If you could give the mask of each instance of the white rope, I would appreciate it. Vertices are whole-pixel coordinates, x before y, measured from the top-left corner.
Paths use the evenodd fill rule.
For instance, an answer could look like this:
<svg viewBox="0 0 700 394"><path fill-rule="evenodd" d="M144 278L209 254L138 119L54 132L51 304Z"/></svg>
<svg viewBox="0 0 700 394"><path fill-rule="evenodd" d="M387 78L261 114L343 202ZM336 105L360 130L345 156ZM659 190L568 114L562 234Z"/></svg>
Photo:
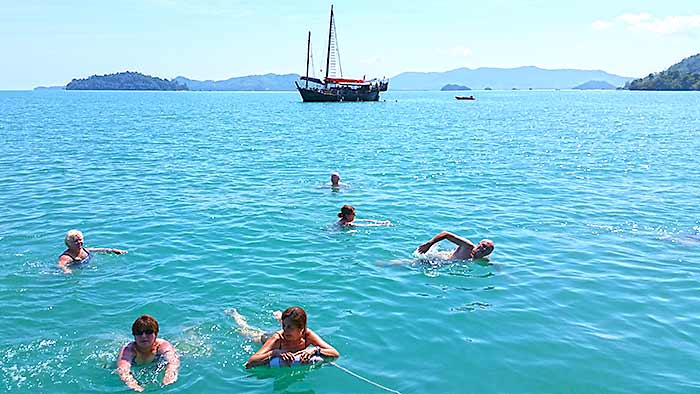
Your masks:
<svg viewBox="0 0 700 394"><path fill-rule="evenodd" d="M329 363L344 372L363 381L375 386L386 391L398 394L402 394L400 392L386 387L374 382L355 373L339 365L334 362Z"/></svg>

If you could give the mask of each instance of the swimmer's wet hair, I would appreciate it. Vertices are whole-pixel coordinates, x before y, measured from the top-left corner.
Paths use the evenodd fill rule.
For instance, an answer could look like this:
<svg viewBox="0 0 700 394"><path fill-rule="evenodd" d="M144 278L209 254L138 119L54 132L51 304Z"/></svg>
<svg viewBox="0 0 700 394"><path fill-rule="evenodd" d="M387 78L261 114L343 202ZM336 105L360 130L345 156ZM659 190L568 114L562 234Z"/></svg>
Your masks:
<svg viewBox="0 0 700 394"><path fill-rule="evenodd" d="M282 314L281 319L283 321L289 317L291 321L296 326L304 330L307 328L307 317L306 313L302 307L296 306L287 308Z"/></svg>
<svg viewBox="0 0 700 394"><path fill-rule="evenodd" d="M152 330L157 336L159 329L159 325L156 319L149 315L144 314L135 320L132 326L132 333L134 336L136 332L141 332L147 330Z"/></svg>
<svg viewBox="0 0 700 394"><path fill-rule="evenodd" d="M83 236L82 232L76 229L70 229L66 234L64 240L64 244L65 242L66 246L70 246L69 243L75 239L78 235Z"/></svg>
<svg viewBox="0 0 700 394"><path fill-rule="evenodd" d="M355 212L355 208L352 206L347 204L342 207L340 212L336 215L340 218L344 218L347 215Z"/></svg>

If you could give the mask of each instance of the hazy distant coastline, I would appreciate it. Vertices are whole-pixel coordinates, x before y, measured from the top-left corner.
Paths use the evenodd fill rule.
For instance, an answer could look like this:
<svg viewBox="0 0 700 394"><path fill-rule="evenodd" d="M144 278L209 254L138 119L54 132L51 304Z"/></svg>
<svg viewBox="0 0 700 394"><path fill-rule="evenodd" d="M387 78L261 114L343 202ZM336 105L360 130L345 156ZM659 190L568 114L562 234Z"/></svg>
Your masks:
<svg viewBox="0 0 700 394"><path fill-rule="evenodd" d="M598 70L556 69L552 70L529 66L513 68L481 68L473 69L463 68L442 72L419 73L415 72L405 72L390 78L390 90L439 90L446 85L454 84L469 86L473 89L483 89L487 87L498 90L525 89L570 89L593 80L603 81L617 87L622 86L634 78L621 76ZM75 79L66 86L67 90L179 90L206 91L295 91L294 81L299 80L300 74L275 74L253 75L231 78L224 80L194 80L180 75L170 81L133 72L124 72L100 76L94 75L85 79ZM60 89L63 87L51 87L46 89ZM46 90L42 86L35 90ZM178 88L179 84L187 89Z"/></svg>
<svg viewBox="0 0 700 394"><path fill-rule="evenodd" d="M442 72L405 72L390 78L391 90L426 90L430 91L447 90L491 89L502 90L562 89L575 89L579 90L594 89L663 90L700 90L700 53L689 57L661 72L651 74L646 77L637 79L608 73L600 70L558 69L544 69L532 66L512 68L479 68L475 69L463 68ZM129 71L98 76L94 75L85 79L74 79L65 87L38 87L34 90L172 90L215 91L295 91L295 83L301 76L297 74L276 74L252 75L217 81L211 80L199 81L180 76L170 80L144 75L140 73Z"/></svg>
<svg viewBox="0 0 700 394"><path fill-rule="evenodd" d="M65 90L65 86L37 86L39 87L35 87L33 90L39 91L48 90Z"/></svg>

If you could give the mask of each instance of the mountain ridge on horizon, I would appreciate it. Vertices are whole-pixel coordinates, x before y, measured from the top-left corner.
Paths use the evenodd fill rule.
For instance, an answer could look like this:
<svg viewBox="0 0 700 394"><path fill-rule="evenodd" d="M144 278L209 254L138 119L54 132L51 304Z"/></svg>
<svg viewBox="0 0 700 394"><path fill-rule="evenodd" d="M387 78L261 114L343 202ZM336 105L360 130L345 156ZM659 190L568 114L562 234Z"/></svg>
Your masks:
<svg viewBox="0 0 700 394"><path fill-rule="evenodd" d="M390 90L439 90L447 84L457 84L482 88L489 87L493 89L509 90L513 88L524 89L530 88L541 89L551 88L570 89L592 80L604 81L615 86L621 86L635 78L621 76L600 70L566 69L547 69L536 66L521 66L512 68L484 67L472 69L466 67L440 72L431 72L409 71L400 73L390 79ZM211 80L199 81L180 76L172 79L177 82L186 85L192 90L202 90L225 91L229 90L276 91L295 91L294 82L299 79L299 74L284 74L266 73L268 74L234 77L224 80Z"/></svg>
<svg viewBox="0 0 700 394"><path fill-rule="evenodd" d="M606 82L616 86L621 86L635 78L616 75L599 70L565 69L547 69L536 66L520 66L512 68L482 67L472 69L465 67L439 72L406 71L389 78L391 90L433 90L438 91L447 84L456 84L469 86L475 89L489 88L502 90L519 89L569 89L593 80ZM268 73L241 76L220 80L195 80L180 75L170 80L187 86L191 90L202 91L296 91L294 83L301 75L293 73L282 74Z"/></svg>
<svg viewBox="0 0 700 394"><path fill-rule="evenodd" d="M299 74L282 74L269 73L265 74L256 74L230 78L223 80L205 80L203 81L191 79L183 76L178 76L172 79L176 82L185 85L191 90L202 91L291 91L296 90L294 82L299 79Z"/></svg>
<svg viewBox="0 0 700 394"><path fill-rule="evenodd" d="M535 66L521 66L512 68L482 67L474 69L464 67L442 72L406 72L398 74L390 79L390 89L395 90L438 90L446 84L456 84L469 86L473 89L480 89L488 87L501 90L518 89L569 89L592 80L604 81L615 86L622 86L633 78L609 73L602 70L562 69L546 69Z"/></svg>
<svg viewBox="0 0 700 394"><path fill-rule="evenodd" d="M592 70L590 69L564 68L555 68L553 69L530 65L528 66L506 67L476 67L478 68L460 67L440 72L441 71L429 71L425 72L415 71L408 71L397 74L397 76L402 74L411 73L442 73L451 72L459 70L479 71L480 70L515 70L526 69L531 70L554 71L586 71L607 72L603 70L599 69ZM616 75L615 73L610 75Z"/></svg>

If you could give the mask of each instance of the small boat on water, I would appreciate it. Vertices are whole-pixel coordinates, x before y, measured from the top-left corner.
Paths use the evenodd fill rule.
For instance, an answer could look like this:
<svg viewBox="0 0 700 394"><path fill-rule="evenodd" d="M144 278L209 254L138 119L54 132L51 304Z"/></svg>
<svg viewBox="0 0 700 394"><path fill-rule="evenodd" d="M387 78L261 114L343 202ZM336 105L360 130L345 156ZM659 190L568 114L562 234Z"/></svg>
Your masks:
<svg viewBox="0 0 700 394"><path fill-rule="evenodd" d="M454 97L458 100L475 100L475 97L473 96L456 96Z"/></svg>
<svg viewBox="0 0 700 394"><path fill-rule="evenodd" d="M311 32L308 33L306 68L306 75L299 78L305 83L302 87L297 81L294 82L304 102L331 102L354 101L379 101L379 93L388 89L388 81L384 79L353 79L343 78L336 36L333 8L331 5L328 47L326 60L325 75L323 79L309 76L309 61L313 62L311 51ZM309 81L314 85L309 87Z"/></svg>

